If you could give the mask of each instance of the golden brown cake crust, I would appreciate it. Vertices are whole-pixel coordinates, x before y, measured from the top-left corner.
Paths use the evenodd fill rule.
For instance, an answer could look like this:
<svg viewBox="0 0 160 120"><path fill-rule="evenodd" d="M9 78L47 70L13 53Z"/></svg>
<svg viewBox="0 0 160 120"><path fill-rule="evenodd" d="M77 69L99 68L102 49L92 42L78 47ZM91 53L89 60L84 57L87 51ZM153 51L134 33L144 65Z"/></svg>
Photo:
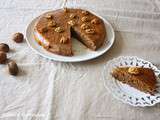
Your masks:
<svg viewBox="0 0 160 120"><path fill-rule="evenodd" d="M73 55L72 48L71 35L72 30L75 35L72 35L73 36L77 38L87 47L93 50L97 50L100 46L101 47L104 42L106 34L105 26L102 20L98 17L87 11L80 9L70 9L66 8L68 9L61 9L53 11L48 12L41 15L35 26L35 32L38 32L43 38L49 42L49 45L43 45L47 50L57 54L70 56Z"/></svg>
<svg viewBox="0 0 160 120"><path fill-rule="evenodd" d="M156 77L152 69L147 68L133 67L135 68L130 67L131 68L127 67L121 67L119 68L115 68L112 72L112 76L116 79L135 88L146 93L154 94L156 90ZM134 70L135 69L135 72Z"/></svg>

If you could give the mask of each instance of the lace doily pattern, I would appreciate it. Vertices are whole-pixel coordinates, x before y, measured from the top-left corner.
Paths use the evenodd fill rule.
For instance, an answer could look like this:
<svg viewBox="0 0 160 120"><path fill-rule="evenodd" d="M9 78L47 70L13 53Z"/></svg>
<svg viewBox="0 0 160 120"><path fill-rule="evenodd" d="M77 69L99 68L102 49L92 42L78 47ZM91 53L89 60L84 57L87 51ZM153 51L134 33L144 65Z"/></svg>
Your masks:
<svg viewBox="0 0 160 120"><path fill-rule="evenodd" d="M103 78L105 85L106 88L110 91L113 96L119 100L120 100L125 103L127 103L133 106L140 106L142 107L147 106L151 106L155 105L155 104L160 102L160 78L159 80L160 74L160 70L158 70L158 68L150 62L147 61L139 58L135 56L125 56L127 57L122 56L117 58L116 58L106 63L106 64L104 67ZM157 78L157 88L158 94L157 92L154 96L149 94L144 93L139 91L134 88L120 82L116 80L111 76L112 69L118 66L138 66L142 67L149 68L153 69Z"/></svg>

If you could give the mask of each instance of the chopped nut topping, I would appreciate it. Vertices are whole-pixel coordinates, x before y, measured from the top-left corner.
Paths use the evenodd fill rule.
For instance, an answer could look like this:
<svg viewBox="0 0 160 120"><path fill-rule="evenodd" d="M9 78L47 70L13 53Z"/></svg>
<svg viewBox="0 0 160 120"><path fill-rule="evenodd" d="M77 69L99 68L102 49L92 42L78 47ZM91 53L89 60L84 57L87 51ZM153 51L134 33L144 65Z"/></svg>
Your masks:
<svg viewBox="0 0 160 120"><path fill-rule="evenodd" d="M75 21L71 20L67 22L69 23L68 24L72 26L73 26L77 23Z"/></svg>
<svg viewBox="0 0 160 120"><path fill-rule="evenodd" d="M82 13L84 15L88 15L90 13L87 11L83 10Z"/></svg>
<svg viewBox="0 0 160 120"><path fill-rule="evenodd" d="M54 17L52 15L48 14L44 17L48 19L52 19Z"/></svg>
<svg viewBox="0 0 160 120"><path fill-rule="evenodd" d="M64 44L69 40L63 36L62 38L61 36L60 43Z"/></svg>
<svg viewBox="0 0 160 120"><path fill-rule="evenodd" d="M135 75L137 75L141 73L140 69L137 67L130 67L128 70L129 73Z"/></svg>
<svg viewBox="0 0 160 120"><path fill-rule="evenodd" d="M95 24L99 24L100 22L100 20L96 18L90 21L92 22L90 23Z"/></svg>
<svg viewBox="0 0 160 120"><path fill-rule="evenodd" d="M93 29L87 29L84 31L88 34L94 34L95 32L95 30Z"/></svg>
<svg viewBox="0 0 160 120"><path fill-rule="evenodd" d="M88 22L89 20L89 18L85 16L86 17L82 17L81 20L83 22Z"/></svg>
<svg viewBox="0 0 160 120"><path fill-rule="evenodd" d="M55 32L56 32L60 33L64 31L61 27L57 27L56 29L55 27Z"/></svg>
<svg viewBox="0 0 160 120"><path fill-rule="evenodd" d="M65 13L69 10L67 8L63 8L63 9Z"/></svg>
<svg viewBox="0 0 160 120"><path fill-rule="evenodd" d="M45 27L41 29L41 32L44 33L48 32L48 29L49 28Z"/></svg>
<svg viewBox="0 0 160 120"><path fill-rule="evenodd" d="M55 27L56 26L56 22L54 21L49 21L48 23L48 27Z"/></svg>
<svg viewBox="0 0 160 120"><path fill-rule="evenodd" d="M89 29L90 27L90 26L84 23L84 24L81 25L81 29L86 30L84 29Z"/></svg>
<svg viewBox="0 0 160 120"><path fill-rule="evenodd" d="M76 15L74 14L70 14L70 16L69 16L71 19L76 18Z"/></svg>

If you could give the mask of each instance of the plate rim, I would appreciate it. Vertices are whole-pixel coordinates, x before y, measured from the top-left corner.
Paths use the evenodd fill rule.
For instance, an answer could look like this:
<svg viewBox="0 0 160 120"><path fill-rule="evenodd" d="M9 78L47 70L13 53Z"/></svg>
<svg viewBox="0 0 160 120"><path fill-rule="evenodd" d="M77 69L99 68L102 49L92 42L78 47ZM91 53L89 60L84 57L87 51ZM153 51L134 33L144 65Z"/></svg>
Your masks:
<svg viewBox="0 0 160 120"><path fill-rule="evenodd" d="M87 11L89 11L97 16L103 20L105 24L110 27L110 31L113 35L110 41L110 45L103 51L95 56L87 57L89 58L84 58L69 60L59 58L59 59L52 57L42 53L41 52L37 50L33 47L32 46L29 41L30 41L28 37L27 38L29 28L34 21L36 22L35 20L39 18L42 14L47 13L45 12L40 15L39 15L30 21L30 22L27 26L25 30L26 30L25 32L26 36L26 40L27 44L29 47L30 48L37 54L45 58L56 61L63 62L79 62L91 60L96 58L102 55L108 51L113 45L115 41L115 32L112 26L108 21L109 20L107 20L96 13L90 10ZM79 8L85 10L87 9L81 8ZM106 33L107 31L109 29L106 29ZM65 57L69 57L67 56L62 56ZM54 10L49 10L52 11ZM55 10L57 10L56 8ZM49 12L48 10L47 12Z"/></svg>
<svg viewBox="0 0 160 120"><path fill-rule="evenodd" d="M126 100L124 100L118 96L117 97L117 93L113 93L113 92L110 88L110 86L109 88L106 82L108 79L104 78L107 76L103 75L106 73L104 72L106 70L106 66L108 63L117 59L124 58L132 58L130 57L134 58L144 61L148 62L148 63L153 65L153 67L155 67L159 72L160 75L160 71L154 64L147 60L145 60L136 56L120 56L115 58L114 58L108 61L107 62L104 66L104 68L103 66L104 70L102 73L102 78L104 86L107 90L108 92L109 90L109 92L113 97L119 101L121 101L123 103L128 104L135 107L150 107L155 105L159 103L160 103L160 100L151 104L144 104L146 105L142 104L136 104L138 105L132 104Z"/></svg>

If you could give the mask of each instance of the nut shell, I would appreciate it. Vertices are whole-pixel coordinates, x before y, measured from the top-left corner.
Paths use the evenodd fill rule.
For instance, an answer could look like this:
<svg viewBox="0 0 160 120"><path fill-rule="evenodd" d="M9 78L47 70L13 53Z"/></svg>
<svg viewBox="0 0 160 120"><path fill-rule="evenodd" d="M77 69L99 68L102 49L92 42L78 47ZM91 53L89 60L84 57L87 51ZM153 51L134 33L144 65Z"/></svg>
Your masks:
<svg viewBox="0 0 160 120"><path fill-rule="evenodd" d="M19 70L17 65L14 61L10 61L8 64L8 70L11 75L17 75Z"/></svg>
<svg viewBox="0 0 160 120"><path fill-rule="evenodd" d="M8 45L4 43L0 43L0 51L7 52L9 52L9 46Z"/></svg>
<svg viewBox="0 0 160 120"><path fill-rule="evenodd" d="M4 64L6 61L7 60L7 56L5 52L1 51L0 52L0 64Z"/></svg>
<svg viewBox="0 0 160 120"><path fill-rule="evenodd" d="M12 40L13 38L13 41L17 42L15 43L19 43L23 42L24 36L23 34L18 32L19 33L16 33L14 34Z"/></svg>

